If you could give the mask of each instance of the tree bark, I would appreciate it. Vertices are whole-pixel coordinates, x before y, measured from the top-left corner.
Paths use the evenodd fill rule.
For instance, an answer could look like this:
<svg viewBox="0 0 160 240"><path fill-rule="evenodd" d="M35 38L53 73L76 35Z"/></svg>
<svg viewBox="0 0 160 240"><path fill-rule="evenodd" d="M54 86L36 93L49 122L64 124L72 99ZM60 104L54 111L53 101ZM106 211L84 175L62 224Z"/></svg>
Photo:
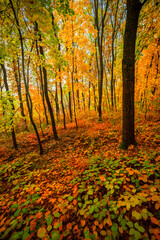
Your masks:
<svg viewBox="0 0 160 240"><path fill-rule="evenodd" d="M19 34L21 47L22 63L22 68L24 84L25 85L26 97L27 106L29 114L30 120L36 134L39 146L40 151L40 155L43 154L43 150L39 135L36 125L33 119L32 110L31 108L32 106L31 98L29 92L29 86L27 84L25 72L25 67L24 52L23 41L22 34L20 28L19 22L14 8L12 0L9 0L14 15L18 30Z"/></svg>
<svg viewBox="0 0 160 240"><path fill-rule="evenodd" d="M59 106L58 95L57 82L56 80L55 82L55 100L56 108L56 112L57 122L59 119Z"/></svg>
<svg viewBox="0 0 160 240"><path fill-rule="evenodd" d="M3 71L4 79L3 77L4 81L4 85L8 96L9 101L11 105L11 112L12 110L11 116L11 120L10 118L11 122L11 130L13 145L15 149L18 149L18 145L17 144L15 132L13 122L13 111L15 110L14 106L13 101L10 95L8 83L7 78L6 70L4 64L1 64L1 66Z"/></svg>
<svg viewBox="0 0 160 240"><path fill-rule="evenodd" d="M69 108L70 118L70 122L72 122L72 106L71 95L71 91L68 92L69 104Z"/></svg>
<svg viewBox="0 0 160 240"><path fill-rule="evenodd" d="M123 88L123 124L122 137L122 141L120 145L120 148L127 149L130 144L136 145L135 134L134 112L134 103L135 81L135 50L136 36L138 24L138 20L140 12L142 5L146 2L145 0L142 4L139 0L127 0L127 15L125 31L124 38L124 42L123 55L122 66Z"/></svg>
<svg viewBox="0 0 160 240"><path fill-rule="evenodd" d="M42 69L40 65L39 67L40 78L41 92L42 99L44 111L44 113L45 116L47 127L49 124L47 113L45 102L44 88L43 83ZM36 41L36 46L37 56L39 56L38 41L37 39Z"/></svg>
<svg viewBox="0 0 160 240"><path fill-rule="evenodd" d="M58 140L57 130L56 129L55 120L52 107L51 104L48 93L48 86L47 71L45 67L43 65L42 71L43 69L43 79L44 83L43 84L44 88L44 92L45 96L48 109L48 110L50 114L51 121L53 134L54 135L54 139L57 140ZM43 58L44 58L44 54L43 47L41 46L39 46L40 50L40 53ZM35 24L35 31L38 32L38 25L36 21ZM39 39L41 42L41 34L39 31Z"/></svg>

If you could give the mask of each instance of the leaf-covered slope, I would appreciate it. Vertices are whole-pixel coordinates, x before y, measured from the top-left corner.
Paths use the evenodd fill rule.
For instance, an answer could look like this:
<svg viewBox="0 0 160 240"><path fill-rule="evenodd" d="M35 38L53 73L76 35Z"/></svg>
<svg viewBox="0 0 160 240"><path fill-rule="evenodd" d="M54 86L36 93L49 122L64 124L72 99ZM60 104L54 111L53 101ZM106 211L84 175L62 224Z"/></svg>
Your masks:
<svg viewBox="0 0 160 240"><path fill-rule="evenodd" d="M37 149L35 145L34 135L28 135L22 144L24 151L17 153L13 150L6 154L4 146L1 161L1 183L0 239L28 239L110 239L160 239L160 175L159 171L160 163L159 132L158 122L153 123L149 122L144 123L140 122L137 131L137 135L138 147L131 146L127 151L118 149L121 131L118 120L108 119L104 123L88 122L81 122L78 131L70 124L67 131L59 128L60 141L56 142L50 138L50 130L46 131L43 143L45 149L45 155L39 156L36 152ZM27 143L30 138L30 145Z"/></svg>

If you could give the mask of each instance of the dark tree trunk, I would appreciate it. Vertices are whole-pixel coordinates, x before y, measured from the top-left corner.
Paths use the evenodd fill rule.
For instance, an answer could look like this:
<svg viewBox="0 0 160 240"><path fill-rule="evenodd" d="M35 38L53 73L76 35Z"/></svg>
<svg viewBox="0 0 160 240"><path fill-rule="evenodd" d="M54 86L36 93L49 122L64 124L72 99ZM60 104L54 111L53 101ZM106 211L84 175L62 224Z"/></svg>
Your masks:
<svg viewBox="0 0 160 240"><path fill-rule="evenodd" d="M82 91L82 96L83 102L84 112L85 110L85 95Z"/></svg>
<svg viewBox="0 0 160 240"><path fill-rule="evenodd" d="M91 82L89 80L89 93L88 106L88 110L90 110L91 100L90 87L91 89Z"/></svg>
<svg viewBox="0 0 160 240"><path fill-rule="evenodd" d="M74 33L73 24L73 20L71 21L72 23L72 65L71 78L72 90L73 106L74 116L76 127L77 130L78 128L76 113L76 106L75 99L74 84L74 78L75 68L75 64L74 49ZM73 2L73 0L72 0L72 4Z"/></svg>
<svg viewBox="0 0 160 240"><path fill-rule="evenodd" d="M58 89L57 84L57 80L55 83L55 100L56 108L56 112L57 122L59 119L59 108L58 95L58 91L57 87Z"/></svg>
<svg viewBox="0 0 160 240"><path fill-rule="evenodd" d="M106 1L106 2L94 0L95 1L91 2L94 10L94 15L95 27L97 31L97 44L99 56L99 67L97 61L98 73L99 73L98 80L98 90L99 96L98 103L98 107L99 121L102 121L102 103L103 77L104 68L103 63L103 43L104 31L106 14L108 9L109 1L109 0Z"/></svg>
<svg viewBox="0 0 160 240"><path fill-rule="evenodd" d="M71 95L71 91L68 92L69 102L69 108L70 118L71 123L72 121L72 106Z"/></svg>
<svg viewBox="0 0 160 240"><path fill-rule="evenodd" d="M55 141L56 140L58 140L58 137L56 128L55 121L52 108L49 97L48 93L47 78L47 72L45 68L46 67L43 67L44 83L44 91L47 104L49 113L50 113L51 120L53 133ZM40 45L40 49L41 49L40 51L42 55L43 52L41 50L42 50L42 48Z"/></svg>
<svg viewBox="0 0 160 240"><path fill-rule="evenodd" d="M9 88L7 80L7 76L6 71L4 64L1 64L2 70L3 70L4 78L4 84L8 97L9 101L11 105L11 112L12 110L11 116L10 123L11 121L10 125L11 123L11 130L13 145L15 149L18 149L18 145L17 144L15 132L13 122L13 111L15 110L14 106L13 101L10 95Z"/></svg>
<svg viewBox="0 0 160 240"><path fill-rule="evenodd" d="M96 94L95 85L93 83L93 87L94 99L94 108L96 112L97 109L97 105Z"/></svg>
<svg viewBox="0 0 160 240"><path fill-rule="evenodd" d="M106 92L108 105L108 109L110 110L110 102L108 90L108 81L106 72L105 70L106 83Z"/></svg>
<svg viewBox="0 0 160 240"><path fill-rule="evenodd" d="M134 113L134 101L135 79L135 51L136 35L137 31L139 14L142 7L142 6L146 1L143 2L143 4L138 0L127 0L127 15L125 32L124 37L123 59L122 64L123 87L123 122L122 139L122 143L120 144L120 148L126 149L131 144L136 145L135 136Z"/></svg>
<svg viewBox="0 0 160 240"><path fill-rule="evenodd" d="M19 101L20 105L21 115L23 118L25 123L25 127L26 131L29 131L27 124L25 115L24 110L23 102L22 100L21 85L21 74L20 72L19 59L17 55L17 67L16 66L16 62L14 59L13 61L13 65L15 77L16 82L17 86L17 89ZM17 71L18 69L18 73Z"/></svg>
<svg viewBox="0 0 160 240"><path fill-rule="evenodd" d="M24 117L25 117L23 104L21 90L21 78L19 66L19 59L17 59L18 67L19 76L18 77L16 63L14 59L13 62L13 66L15 78L17 86L18 97L19 99L20 104L21 116Z"/></svg>
<svg viewBox="0 0 160 240"><path fill-rule="evenodd" d="M43 83L42 69L40 65L39 67L40 78L41 92L41 93L43 105L45 118L46 120L46 124L49 125L49 123L47 113L45 102L44 88ZM37 56L39 56L38 42L36 39L36 46Z"/></svg>
<svg viewBox="0 0 160 240"><path fill-rule="evenodd" d="M113 110L115 101L115 98L114 100L115 92L115 87L114 72L115 55L115 42L116 34L117 16L118 12L119 0L117 0L117 2L115 14L114 22L113 24L112 17L111 18L112 27L113 31L112 36L112 57L111 72L111 104Z"/></svg>
<svg viewBox="0 0 160 240"><path fill-rule="evenodd" d="M60 90L61 100L61 104L63 115L63 119L64 129L66 129L66 120L65 111L63 99L63 93L62 86L61 73L61 69L59 65L59 75L60 73L59 77L60 75L59 80L60 80L59 84ZM61 50L61 46L59 42L58 47L59 52Z"/></svg>
<svg viewBox="0 0 160 240"><path fill-rule="evenodd" d="M51 104L48 93L48 85L47 72L45 67L43 66L43 75L44 85L43 83L44 88L44 92L46 100L47 106L48 106L48 110L50 114L51 121L53 134L54 135L54 139L57 140L58 140L57 130L56 129L55 120L52 107ZM43 47L41 46L39 46L40 50L40 53L43 58L44 58L44 56ZM38 25L39 24L35 23L35 31L38 32ZM39 31L39 39L41 42L41 34Z"/></svg>
<svg viewBox="0 0 160 240"><path fill-rule="evenodd" d="M29 114L30 120L36 134L39 146L40 152L40 154L43 154L43 150L39 135L36 125L33 119L32 110L32 105L31 98L29 92L29 87L26 80L25 69L25 67L24 52L23 41L22 34L20 28L19 22L14 8L12 0L9 0L9 1L11 5L16 22L19 34L21 47L22 63L22 68L24 84L25 85L26 97L27 106Z"/></svg>

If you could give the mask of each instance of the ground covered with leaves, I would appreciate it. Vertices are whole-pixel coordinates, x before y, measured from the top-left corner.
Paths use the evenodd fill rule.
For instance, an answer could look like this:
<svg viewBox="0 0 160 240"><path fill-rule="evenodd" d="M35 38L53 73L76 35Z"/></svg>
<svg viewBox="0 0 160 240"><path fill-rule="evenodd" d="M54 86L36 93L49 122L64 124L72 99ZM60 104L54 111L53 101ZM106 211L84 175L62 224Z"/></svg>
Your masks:
<svg viewBox="0 0 160 240"><path fill-rule="evenodd" d="M21 240L40 239L44 240L51 239L55 240L64 239L78 240L81 239L103 239L107 240L112 239L129 239L134 240L143 239L148 240L160 239L160 125L158 120L137 120L136 125L136 131L137 147L130 146L128 150L122 150L118 148L121 140L121 123L119 119L115 117L105 118L102 123L97 122L96 119L90 119L83 121L79 121L79 127L77 131L73 123L67 125L67 131L60 126L58 129L59 141L53 141L51 128L46 129L45 136L42 141L44 149L44 155L39 156L37 144L35 135L30 133L21 133L18 137L20 150L16 151L1 143L0 150L0 178L1 182L0 187L1 196L0 205L0 239Z"/></svg>

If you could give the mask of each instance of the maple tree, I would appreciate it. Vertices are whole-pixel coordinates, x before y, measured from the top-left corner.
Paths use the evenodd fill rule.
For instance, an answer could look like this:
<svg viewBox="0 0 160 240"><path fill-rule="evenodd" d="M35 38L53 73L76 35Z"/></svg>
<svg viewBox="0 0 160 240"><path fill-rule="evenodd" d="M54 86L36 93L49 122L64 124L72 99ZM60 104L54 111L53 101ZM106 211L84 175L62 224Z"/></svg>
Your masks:
<svg viewBox="0 0 160 240"><path fill-rule="evenodd" d="M141 239L156 240L160 239L160 193L159 189L160 185L160 129L159 125L160 117L160 91L159 86L160 74L159 70L160 62L159 2L155 0L146 1L132 0L116 0L112 1L98 0L27 0L18 1L9 0L0 2L1 23L0 64L0 162L0 239L22 240L37 239L47 240L72 239L103 239L107 240L112 239L136 240ZM122 142L126 147L118 148ZM122 109L124 119L120 118Z"/></svg>

